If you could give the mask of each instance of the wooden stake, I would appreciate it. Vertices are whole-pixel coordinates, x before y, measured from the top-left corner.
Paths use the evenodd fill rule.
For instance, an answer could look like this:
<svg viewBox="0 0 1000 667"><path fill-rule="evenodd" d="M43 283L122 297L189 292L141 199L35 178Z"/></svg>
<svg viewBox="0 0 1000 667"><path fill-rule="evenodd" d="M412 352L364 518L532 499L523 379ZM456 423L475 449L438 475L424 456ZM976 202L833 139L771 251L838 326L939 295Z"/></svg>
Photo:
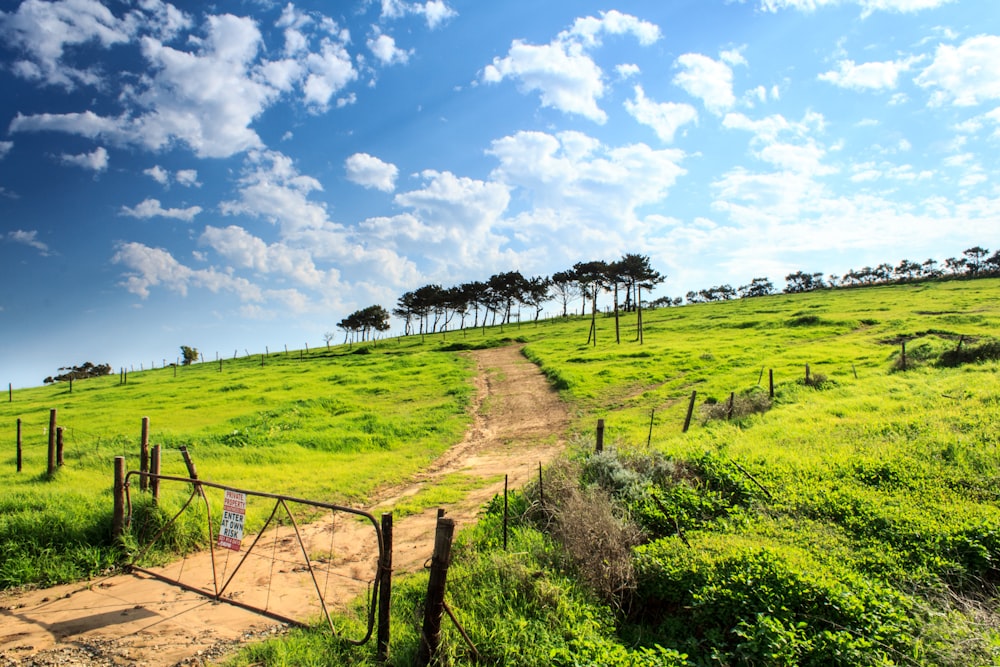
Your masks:
<svg viewBox="0 0 1000 667"><path fill-rule="evenodd" d="M731 420L733 416L734 408L735 396L735 392L731 392L730 398L728 404L727 415L727 419Z"/></svg>
<svg viewBox="0 0 1000 667"><path fill-rule="evenodd" d="M384 664L388 658L390 635L392 555L393 538L392 533L392 513L383 513L381 517L381 523L383 546L383 559L380 565L378 587L378 620L377 643L377 661Z"/></svg>
<svg viewBox="0 0 1000 667"><path fill-rule="evenodd" d="M149 418L144 416L141 422L140 459L140 472L145 473L150 472L149 451ZM144 492L148 490L148 478L142 474L140 477L140 491Z"/></svg>
<svg viewBox="0 0 1000 667"><path fill-rule="evenodd" d="M160 474L161 466L161 449L160 445L154 445L151 450L150 467L149 471L152 476L150 479L149 486L151 490L153 502L154 505L158 505L160 480L157 476Z"/></svg>
<svg viewBox="0 0 1000 667"><path fill-rule="evenodd" d="M16 470L19 474L22 470L22 421L19 417L17 420L16 447Z"/></svg>
<svg viewBox="0 0 1000 667"><path fill-rule="evenodd" d="M775 396L774 385L774 374L773 369L769 369L769 396L772 400Z"/></svg>
<svg viewBox="0 0 1000 667"><path fill-rule="evenodd" d="M453 520L448 518L440 518L437 523L434 550L432 556L425 611L417 659L417 665L424 667L430 664L436 653L440 643L441 622L444 611L444 597L447 580L447 574L451 559L451 548L455 525Z"/></svg>
<svg viewBox="0 0 1000 667"><path fill-rule="evenodd" d="M56 432L56 464L58 468L64 465L63 457L63 427L57 427Z"/></svg>
<svg viewBox="0 0 1000 667"><path fill-rule="evenodd" d="M696 391L692 391L686 416L682 431L682 432L686 433L689 428L693 414L697 393Z"/></svg>
<svg viewBox="0 0 1000 667"><path fill-rule="evenodd" d="M125 476L125 456L116 456L114 460L114 503L112 527L112 538L115 540L119 539L124 533L125 519L125 488L124 484Z"/></svg>
<svg viewBox="0 0 1000 667"><path fill-rule="evenodd" d="M504 551L507 551L508 545L508 527L509 523L508 514L508 475L505 474L504 493L504 504L503 527L503 541Z"/></svg>
<svg viewBox="0 0 1000 667"><path fill-rule="evenodd" d="M605 423L604 419L598 419L597 426L596 445L595 450L597 454L603 452L604 440Z"/></svg>
<svg viewBox="0 0 1000 667"><path fill-rule="evenodd" d="M51 477L55 472L56 468L55 464L56 452L56 439L57 417L57 409L50 409L50 415L48 437L48 457L47 474Z"/></svg>
<svg viewBox="0 0 1000 667"><path fill-rule="evenodd" d="M651 409L651 413L648 433L647 442L647 447L651 446L651 441L653 430L655 415L655 409Z"/></svg>

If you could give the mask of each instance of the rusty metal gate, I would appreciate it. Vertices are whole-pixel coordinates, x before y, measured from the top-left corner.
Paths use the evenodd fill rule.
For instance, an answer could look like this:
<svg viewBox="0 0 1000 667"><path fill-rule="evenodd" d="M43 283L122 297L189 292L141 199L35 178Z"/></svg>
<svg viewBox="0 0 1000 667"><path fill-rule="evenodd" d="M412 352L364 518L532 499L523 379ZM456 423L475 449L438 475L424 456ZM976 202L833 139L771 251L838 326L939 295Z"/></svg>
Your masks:
<svg viewBox="0 0 1000 667"><path fill-rule="evenodd" d="M217 601L240 607L289 624L304 626L310 622L302 617L302 608L316 605L332 633L337 634L328 602L331 577L355 582L334 587L341 595L354 599L367 590L366 631L361 638L342 637L348 642L359 645L367 642L373 634L382 573L388 562L381 528L372 514L354 508L278 494L236 488L193 477L163 475L133 470L125 475L126 525L131 527L133 515L130 479L137 476L145 485L190 485L190 493L173 516L161 525L151 537L134 536L143 542L129 564L129 569ZM152 548L175 528L179 518L194 507L203 507L210 551L195 556L203 560L195 567L188 567L189 557L164 567L152 568L142 564ZM273 501L269 516L250 541L249 547L243 545L243 525L248 507L254 503L256 515L262 516ZM365 523L370 523L377 547L377 557L372 564L369 579L364 579L364 540L372 540ZM304 606L299 598L277 600L288 595L290 590L301 590L302 578L308 575L316 600ZM342 546L355 552L354 559L334 552L335 539L340 521L339 531L349 538ZM212 506L221 504L214 498L211 503L208 494L221 494L223 512L219 522L213 521ZM252 579L250 590L233 590L238 576ZM305 537L299 523L304 516L310 521L304 526L315 539ZM321 546L316 543L329 532L329 543ZM210 575L203 561L206 555L211 559ZM238 561L230 571L229 564L237 553ZM292 507L299 509L300 521L296 520ZM276 580L279 590L271 601ZM260 600L260 589L266 589L264 600ZM288 585L289 580L295 580L295 586Z"/></svg>

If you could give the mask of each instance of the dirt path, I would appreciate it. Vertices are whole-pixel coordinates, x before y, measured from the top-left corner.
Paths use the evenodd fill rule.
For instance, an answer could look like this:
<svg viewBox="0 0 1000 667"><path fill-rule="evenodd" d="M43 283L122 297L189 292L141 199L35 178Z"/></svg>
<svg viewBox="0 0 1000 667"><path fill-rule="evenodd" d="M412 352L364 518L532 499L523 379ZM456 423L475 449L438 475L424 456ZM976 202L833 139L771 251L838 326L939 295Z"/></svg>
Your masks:
<svg viewBox="0 0 1000 667"><path fill-rule="evenodd" d="M284 626L263 616L168 585L146 575L134 574L12 595L0 595L0 667L56 665L199 665L225 654L239 644L281 632ZM569 420L566 409L535 366L514 346L473 352L478 368L472 425L466 437L408 485L383 491L368 511L377 516L399 501L434 486L435 481L457 472L465 476L473 489L460 501L443 508L461 526L473 521L482 505L503 489L504 474L515 488L537 475L537 465L549 461L563 446L562 438ZM283 526L261 538L265 556L251 558L233 575L239 554L216 552L214 568L220 580L233 576L224 596L292 618L316 618L322 610L313 580L304 564L303 548L317 572L328 605L335 606L367 591L375 569L376 539L371 525L334 514L301 527L302 547L290 526ZM432 553L436 508L394 521L394 572L419 570ZM207 553L165 567L160 571L194 587L213 589L213 560Z"/></svg>

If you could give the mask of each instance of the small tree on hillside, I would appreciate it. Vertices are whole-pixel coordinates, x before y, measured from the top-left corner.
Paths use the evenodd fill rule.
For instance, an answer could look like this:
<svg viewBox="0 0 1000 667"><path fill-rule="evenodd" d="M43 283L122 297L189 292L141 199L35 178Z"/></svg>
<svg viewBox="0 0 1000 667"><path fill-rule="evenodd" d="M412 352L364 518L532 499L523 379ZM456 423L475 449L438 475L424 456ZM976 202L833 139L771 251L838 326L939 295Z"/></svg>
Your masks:
<svg viewBox="0 0 1000 667"><path fill-rule="evenodd" d="M182 364L186 366L196 362L199 358L199 353L197 349L186 345L180 346L182 354Z"/></svg>

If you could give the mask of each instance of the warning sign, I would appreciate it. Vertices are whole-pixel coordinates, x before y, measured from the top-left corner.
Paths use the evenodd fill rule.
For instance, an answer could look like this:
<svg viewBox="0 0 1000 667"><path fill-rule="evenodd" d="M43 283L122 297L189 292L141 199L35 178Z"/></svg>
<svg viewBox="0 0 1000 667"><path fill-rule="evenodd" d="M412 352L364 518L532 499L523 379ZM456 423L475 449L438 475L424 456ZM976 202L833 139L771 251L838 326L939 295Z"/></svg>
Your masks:
<svg viewBox="0 0 1000 667"><path fill-rule="evenodd" d="M218 542L218 546L239 552L244 530L246 507L246 494L226 489L224 499L223 515L221 521Z"/></svg>

